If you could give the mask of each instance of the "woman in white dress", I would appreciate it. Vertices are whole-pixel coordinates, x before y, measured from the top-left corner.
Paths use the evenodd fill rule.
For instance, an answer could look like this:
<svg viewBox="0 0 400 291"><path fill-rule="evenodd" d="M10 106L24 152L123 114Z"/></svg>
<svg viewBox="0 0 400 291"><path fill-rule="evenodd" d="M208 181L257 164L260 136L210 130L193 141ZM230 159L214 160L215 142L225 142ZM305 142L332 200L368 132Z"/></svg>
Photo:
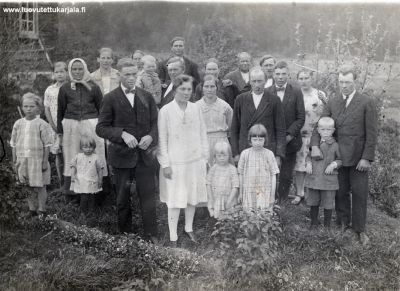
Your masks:
<svg viewBox="0 0 400 291"><path fill-rule="evenodd" d="M184 75L180 75L174 81L174 85L176 89L174 100L160 109L158 122L159 138L159 151L158 158L160 165L160 200L168 205L168 223L170 235L171 246L175 247L178 239L177 230L178 221L181 207L185 209L185 232L192 241L196 243L196 239L193 233L193 222L196 204L207 202L206 177L206 165L209 155L209 151L206 128L200 108L196 104L189 102L193 89L193 80L190 76Z"/></svg>

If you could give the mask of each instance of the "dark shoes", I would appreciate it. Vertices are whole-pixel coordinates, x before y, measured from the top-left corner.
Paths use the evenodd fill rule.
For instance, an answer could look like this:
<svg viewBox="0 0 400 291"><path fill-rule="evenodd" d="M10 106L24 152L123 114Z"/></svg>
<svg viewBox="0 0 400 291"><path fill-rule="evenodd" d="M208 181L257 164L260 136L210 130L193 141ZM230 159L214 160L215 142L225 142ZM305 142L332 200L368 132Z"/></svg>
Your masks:
<svg viewBox="0 0 400 291"><path fill-rule="evenodd" d="M177 241L170 241L168 245L168 247L173 248L177 248L178 246L177 245Z"/></svg>
<svg viewBox="0 0 400 291"><path fill-rule="evenodd" d="M30 210L26 217L26 219L30 219L36 216L38 216L38 213L36 211Z"/></svg>
<svg viewBox="0 0 400 291"><path fill-rule="evenodd" d="M155 236L148 236L147 239L147 241L155 245L159 245L159 243L160 243L158 238Z"/></svg>
<svg viewBox="0 0 400 291"><path fill-rule="evenodd" d="M187 231L183 232L187 235L192 242L197 244L198 242L193 232L185 232Z"/></svg>

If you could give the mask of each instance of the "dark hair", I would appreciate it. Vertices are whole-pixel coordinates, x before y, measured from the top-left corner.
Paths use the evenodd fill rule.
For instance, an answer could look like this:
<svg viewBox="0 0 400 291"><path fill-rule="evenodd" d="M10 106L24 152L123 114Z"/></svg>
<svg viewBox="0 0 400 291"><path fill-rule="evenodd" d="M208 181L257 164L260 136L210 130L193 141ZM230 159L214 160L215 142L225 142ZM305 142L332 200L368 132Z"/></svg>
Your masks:
<svg viewBox="0 0 400 291"><path fill-rule="evenodd" d="M248 133L248 140L250 144L251 142L251 138L254 137L264 137L265 139L264 145L267 145L268 143L268 134L267 130L264 125L260 124L254 124L250 129Z"/></svg>
<svg viewBox="0 0 400 291"><path fill-rule="evenodd" d="M182 74L178 76L173 80L173 85L176 87L178 87L182 85L182 84L186 82L190 82L192 85L193 88L193 78L191 76L184 74Z"/></svg>
<svg viewBox="0 0 400 291"><path fill-rule="evenodd" d="M276 60L275 59L272 55L264 55L261 59L259 63L261 67L262 65L263 64L265 60L269 59L273 59L275 64Z"/></svg>
<svg viewBox="0 0 400 291"><path fill-rule="evenodd" d="M205 82L208 81L214 81L216 87L218 82L217 78L216 78L212 75L208 74L204 76L203 81L203 86Z"/></svg>
<svg viewBox="0 0 400 291"><path fill-rule="evenodd" d="M174 42L178 41L182 41L185 42L185 39L183 37L177 36L173 38L170 43L171 43L171 46L173 46Z"/></svg>
<svg viewBox="0 0 400 291"><path fill-rule="evenodd" d="M122 68L127 67L137 67L137 65L135 61L133 59L129 58L122 58L117 62L117 66L116 66L119 71L121 71Z"/></svg>
<svg viewBox="0 0 400 291"><path fill-rule="evenodd" d="M354 66L347 65L343 65L343 66L339 68L339 74L345 75L350 74L354 75L353 76L353 80L356 80L357 78L357 72Z"/></svg>
<svg viewBox="0 0 400 291"><path fill-rule="evenodd" d="M288 62L283 61L279 61L277 64L276 62L275 69L281 69L285 68L289 69L289 67L287 63Z"/></svg>

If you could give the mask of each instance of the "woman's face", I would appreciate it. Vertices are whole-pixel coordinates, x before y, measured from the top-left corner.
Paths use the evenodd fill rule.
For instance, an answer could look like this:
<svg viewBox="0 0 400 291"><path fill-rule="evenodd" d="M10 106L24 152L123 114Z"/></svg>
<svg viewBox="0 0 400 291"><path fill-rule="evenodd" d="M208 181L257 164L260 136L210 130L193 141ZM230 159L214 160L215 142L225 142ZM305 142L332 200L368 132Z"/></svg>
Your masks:
<svg viewBox="0 0 400 291"><path fill-rule="evenodd" d="M213 62L211 62L207 64L205 70L205 75L212 75L216 78L218 78L219 73L219 69L217 64Z"/></svg>
<svg viewBox="0 0 400 291"><path fill-rule="evenodd" d="M109 51L103 51L97 59L97 60L102 68L107 69L109 69L111 66L113 62L112 53Z"/></svg>
<svg viewBox="0 0 400 291"><path fill-rule="evenodd" d="M179 86L177 87L175 95L175 100L180 103L188 102L189 101L192 94L193 87L191 82L184 82Z"/></svg>
<svg viewBox="0 0 400 291"><path fill-rule="evenodd" d="M308 89L312 86L311 85L312 80L310 74L305 72L301 72L298 77L298 82L302 89Z"/></svg>
<svg viewBox="0 0 400 291"><path fill-rule="evenodd" d="M217 88L217 87L214 81L212 80L208 80L203 83L203 93L206 98L210 98L216 96Z"/></svg>
<svg viewBox="0 0 400 291"><path fill-rule="evenodd" d="M78 81L83 79L84 73L84 65L79 61L75 61L72 65L71 70L71 74L73 78L73 79L78 80Z"/></svg>

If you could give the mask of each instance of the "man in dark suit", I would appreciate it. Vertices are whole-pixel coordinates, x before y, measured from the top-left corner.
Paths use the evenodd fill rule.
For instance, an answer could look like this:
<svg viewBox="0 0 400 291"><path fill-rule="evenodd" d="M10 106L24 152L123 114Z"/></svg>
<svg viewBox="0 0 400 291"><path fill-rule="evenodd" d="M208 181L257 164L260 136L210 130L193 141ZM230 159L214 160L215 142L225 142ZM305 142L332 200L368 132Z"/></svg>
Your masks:
<svg viewBox="0 0 400 291"><path fill-rule="evenodd" d="M289 75L288 63L281 61L276 64L274 71L274 75L275 85L271 86L267 90L273 94L278 95L282 103L283 111L286 127L286 151L285 156L282 161L279 178L278 197L279 201L283 201L287 199L292 181L293 172L296 160L296 154L302 145L302 140L300 132L305 122L305 112L303 95L300 88L296 88L287 82Z"/></svg>
<svg viewBox="0 0 400 291"><path fill-rule="evenodd" d="M159 109L160 108L174 100L175 92L176 88L174 84L174 79L178 76L184 73L185 69L185 65L184 60L180 57L173 57L168 60L167 65L168 74L169 78L166 82L164 87L162 87L161 97L161 101L159 105Z"/></svg>
<svg viewBox="0 0 400 291"><path fill-rule="evenodd" d="M264 89L265 83L265 76L261 69L257 68L250 71L250 82L252 91L240 94L235 100L233 116L231 127L231 136L232 152L237 162L240 154L244 149L250 147L248 140L248 132L252 125L260 123L265 126L268 132L268 148L275 154L278 164L285 155L285 147L286 143L285 138L285 122L281 103L278 97Z"/></svg>
<svg viewBox="0 0 400 291"><path fill-rule="evenodd" d="M260 60L259 64L264 73L266 77L267 82L266 80L265 88L268 88L275 84L274 78L273 78L276 62L275 58L271 55L264 55Z"/></svg>
<svg viewBox="0 0 400 291"><path fill-rule="evenodd" d="M249 82L250 80L250 70L252 62L252 59L249 53L245 52L242 52L238 54L238 69L235 70L226 74L223 80L230 80L238 89L240 94L248 91L250 91L251 87ZM228 82L227 85L229 84Z"/></svg>
<svg viewBox="0 0 400 291"><path fill-rule="evenodd" d="M341 92L335 97L330 99L323 111L322 116L331 116L335 121L335 136L338 143L343 165L339 170L339 189L336 196L336 204L337 224L344 230L352 221L352 227L363 245L367 244L369 239L365 232L366 216L367 212L368 184L368 172L371 167L371 163L374 159L377 136L377 115L375 103L372 99L357 92L355 88L355 80L357 76L356 72L352 67L344 66L339 71L338 81ZM311 139L312 151L312 157L318 158L322 155L319 149L320 138L315 130ZM353 194L350 203L350 190Z"/></svg>
<svg viewBox="0 0 400 291"><path fill-rule="evenodd" d="M152 150L157 143L158 138L157 121L157 107L151 94L139 88L135 88L136 77L138 68L132 59L124 58L118 61L117 67L120 73L121 85L104 96L96 130L97 135L111 141L108 150L108 162L114 169L117 191L118 228L120 232L132 232L132 217L130 199L130 187L132 180L136 178L137 193L139 197L144 227L145 236L154 243L157 239L156 210L154 176L154 165L155 159Z"/></svg>
<svg viewBox="0 0 400 291"><path fill-rule="evenodd" d="M184 49L185 41L183 37L174 37L171 41L171 49L172 55L166 60L162 61L159 65L159 77L162 85L167 83L170 79L168 72L167 65L168 60L173 57L178 57L183 58L184 62L184 73L193 77L195 82L194 83L194 88L200 82L200 78L198 70L198 66L196 63L184 56Z"/></svg>

